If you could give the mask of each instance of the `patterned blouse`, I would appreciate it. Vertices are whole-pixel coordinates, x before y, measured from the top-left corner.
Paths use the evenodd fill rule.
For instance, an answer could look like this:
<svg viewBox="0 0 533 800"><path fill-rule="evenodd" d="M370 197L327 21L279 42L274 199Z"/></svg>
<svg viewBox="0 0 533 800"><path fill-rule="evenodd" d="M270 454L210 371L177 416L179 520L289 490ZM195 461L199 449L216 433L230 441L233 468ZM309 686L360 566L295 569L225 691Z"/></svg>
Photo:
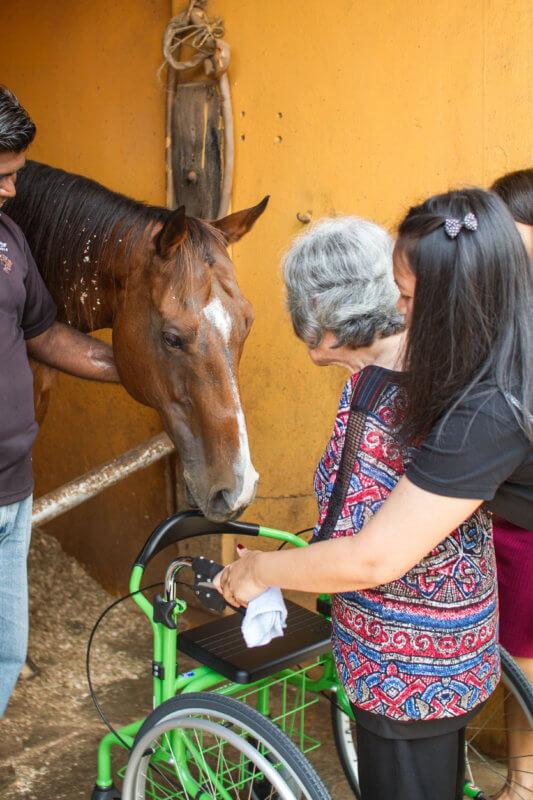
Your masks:
<svg viewBox="0 0 533 800"><path fill-rule="evenodd" d="M401 578L370 590L338 594L333 597L332 628L333 651L341 680L351 701L363 710L401 721L444 719L463 715L488 698L498 683L500 668L497 641L497 585L491 521L486 511L479 510ZM404 415L405 397L397 384L390 382L373 414L369 412L346 500L331 538L355 535L378 510L403 473L408 453L392 432ZM343 390L332 437L317 468L314 485L319 507L319 519L315 534L324 520L340 462L352 393L358 381L377 367L367 367L349 380Z"/></svg>

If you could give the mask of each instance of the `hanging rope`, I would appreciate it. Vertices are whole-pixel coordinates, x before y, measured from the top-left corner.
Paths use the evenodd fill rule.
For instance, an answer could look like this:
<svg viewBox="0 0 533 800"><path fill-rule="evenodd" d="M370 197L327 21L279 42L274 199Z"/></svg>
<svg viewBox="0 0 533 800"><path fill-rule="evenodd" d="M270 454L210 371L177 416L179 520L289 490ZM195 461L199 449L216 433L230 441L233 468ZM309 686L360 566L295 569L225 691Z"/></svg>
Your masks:
<svg viewBox="0 0 533 800"><path fill-rule="evenodd" d="M206 75L218 80L222 104L222 113L224 125L224 166L220 201L217 217L220 218L228 213L232 188L234 155L232 106L228 79L226 74L230 60L230 47L222 38L225 32L223 20L219 18L209 19L206 13L207 0L190 0L187 9L171 19L165 31L163 41L163 51L166 63L174 70L181 72L198 67L202 62ZM185 45L196 51L192 57L185 61L180 60L179 55L181 48Z"/></svg>
<svg viewBox="0 0 533 800"><path fill-rule="evenodd" d="M166 62L176 70L181 71L193 68L206 61L213 60L217 62L205 67L207 74L211 74L213 69L217 78L229 66L229 46L221 40L225 32L222 18L209 20L205 12L206 3L199 0L191 0L188 9L171 19L165 31L163 42L163 50ZM183 61L176 57L183 45L187 45L198 52L188 60ZM221 61L220 56L223 50L228 56Z"/></svg>

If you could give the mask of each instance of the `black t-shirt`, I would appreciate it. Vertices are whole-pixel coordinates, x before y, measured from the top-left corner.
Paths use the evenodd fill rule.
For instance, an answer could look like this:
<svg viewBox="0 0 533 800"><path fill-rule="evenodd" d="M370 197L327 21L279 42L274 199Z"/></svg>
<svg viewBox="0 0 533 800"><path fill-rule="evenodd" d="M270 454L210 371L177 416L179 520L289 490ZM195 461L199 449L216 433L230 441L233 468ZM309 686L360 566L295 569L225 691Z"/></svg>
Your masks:
<svg viewBox="0 0 533 800"><path fill-rule="evenodd" d="M435 426L420 448L414 452L412 463L405 470L410 481L419 487L437 495L485 500L487 507L499 516L521 527L533 530L533 445L522 431L510 405L500 390L483 384L474 390L462 400L449 416Z"/></svg>
<svg viewBox="0 0 533 800"><path fill-rule="evenodd" d="M56 317L56 307L43 282L22 231L3 211L0 215L0 401L1 405L0 422L0 505L5 505L19 501L30 495L33 487L31 457L31 450L38 428L34 415L32 375L27 356L25 340L38 336L52 325Z"/></svg>

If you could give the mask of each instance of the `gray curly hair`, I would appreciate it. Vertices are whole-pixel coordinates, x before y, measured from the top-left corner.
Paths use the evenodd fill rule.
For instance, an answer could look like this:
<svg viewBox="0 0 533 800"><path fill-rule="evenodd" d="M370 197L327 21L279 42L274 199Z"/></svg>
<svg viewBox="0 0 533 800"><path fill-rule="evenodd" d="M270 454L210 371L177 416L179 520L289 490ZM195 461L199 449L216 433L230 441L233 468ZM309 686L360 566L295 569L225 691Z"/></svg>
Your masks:
<svg viewBox="0 0 533 800"><path fill-rule="evenodd" d="M404 330L404 320L395 307L399 295L392 274L392 239L384 229L372 222L355 217L338 217L320 220L308 231L296 238L283 260L283 271L287 294L287 302L295 334L313 349L319 345L326 331L333 332L339 346L345 345L354 348L369 346L376 337L386 337Z"/></svg>

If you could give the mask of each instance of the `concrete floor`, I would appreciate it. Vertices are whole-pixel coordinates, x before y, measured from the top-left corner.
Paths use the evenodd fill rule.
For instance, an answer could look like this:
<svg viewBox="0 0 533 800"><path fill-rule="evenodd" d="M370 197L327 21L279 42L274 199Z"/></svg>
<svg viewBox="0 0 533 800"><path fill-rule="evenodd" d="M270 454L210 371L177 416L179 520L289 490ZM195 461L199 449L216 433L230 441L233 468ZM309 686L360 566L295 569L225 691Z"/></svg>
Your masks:
<svg viewBox="0 0 533 800"><path fill-rule="evenodd" d="M78 563L63 552L54 538L35 530L30 557L30 596L31 620L30 655L39 670L33 679L19 681L5 719L0 722L0 800L89 800L95 777L95 760L98 743L105 730L97 715L89 696L85 675L85 652L88 637L94 621L112 599L87 575ZM113 724L122 724L148 714L151 702L151 646L149 626L130 601L113 610L101 627L95 643L93 660L94 668L93 680L101 704ZM309 711L308 720L312 732L326 744L312 754L311 759L330 790L333 800L344 800L353 796L343 777L331 739L327 701L322 699ZM188 614L188 624L198 624L199 614L195 611Z"/></svg>

